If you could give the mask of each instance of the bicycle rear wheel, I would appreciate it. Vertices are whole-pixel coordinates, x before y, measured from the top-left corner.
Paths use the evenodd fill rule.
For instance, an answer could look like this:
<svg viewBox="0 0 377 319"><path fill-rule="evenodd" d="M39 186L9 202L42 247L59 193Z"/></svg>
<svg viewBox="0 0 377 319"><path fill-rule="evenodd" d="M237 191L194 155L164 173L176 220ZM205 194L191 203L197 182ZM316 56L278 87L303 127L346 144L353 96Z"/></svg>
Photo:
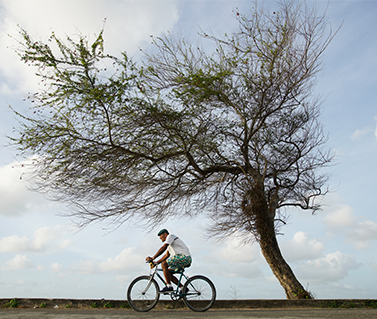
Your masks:
<svg viewBox="0 0 377 319"><path fill-rule="evenodd" d="M194 276L188 279L183 288L183 299L185 303L191 310L201 312L208 310L213 304L216 298L216 290L214 284L207 278L203 276L197 275L199 276Z"/></svg>
<svg viewBox="0 0 377 319"><path fill-rule="evenodd" d="M141 312L145 312L150 310L156 305L158 301L160 296L159 291L159 287L157 283L154 279L151 280L149 276L140 276L133 280L129 286L127 293L127 299L130 306L135 310Z"/></svg>

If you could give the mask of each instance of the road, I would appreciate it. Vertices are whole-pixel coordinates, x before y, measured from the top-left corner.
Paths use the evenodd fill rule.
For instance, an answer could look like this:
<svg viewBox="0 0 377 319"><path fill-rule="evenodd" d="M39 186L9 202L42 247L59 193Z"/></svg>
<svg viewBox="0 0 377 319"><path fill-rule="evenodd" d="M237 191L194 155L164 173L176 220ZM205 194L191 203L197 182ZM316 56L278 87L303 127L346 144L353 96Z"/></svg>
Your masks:
<svg viewBox="0 0 377 319"><path fill-rule="evenodd" d="M47 318L62 319L106 319L143 318L186 319L199 318L203 319L212 318L230 318L234 319L247 318L274 319L278 318L285 319L303 319L301 318L316 319L328 318L335 319L352 319L377 318L377 309L282 309L244 310L212 310L202 313L198 313L187 310L155 310L145 313L139 313L132 310L118 309L0 309L0 318L15 319L43 319Z"/></svg>

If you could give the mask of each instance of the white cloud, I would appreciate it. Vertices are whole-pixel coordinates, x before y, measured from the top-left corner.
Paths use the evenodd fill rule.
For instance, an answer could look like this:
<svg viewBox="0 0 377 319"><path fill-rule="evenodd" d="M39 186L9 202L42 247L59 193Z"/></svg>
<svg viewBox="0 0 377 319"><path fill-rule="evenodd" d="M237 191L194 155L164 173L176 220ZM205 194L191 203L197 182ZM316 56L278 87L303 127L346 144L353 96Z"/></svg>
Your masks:
<svg viewBox="0 0 377 319"><path fill-rule="evenodd" d="M57 273L62 272L64 268L63 265L62 265L57 262L56 262L51 265L51 269L52 271Z"/></svg>
<svg viewBox="0 0 377 319"><path fill-rule="evenodd" d="M125 249L118 255L113 258L109 258L105 261L100 263L99 267L102 272L119 271L125 271L135 269L136 261L145 259L145 256L140 255L140 253L135 247L131 247Z"/></svg>
<svg viewBox="0 0 377 319"><path fill-rule="evenodd" d="M341 205L337 204L333 204L331 209L330 211L325 213L323 220L323 221L328 228L329 230L334 231L345 228L346 227L351 227L355 224L356 220L356 218L353 214L353 209L349 205L343 204Z"/></svg>
<svg viewBox="0 0 377 319"><path fill-rule="evenodd" d="M216 275L225 278L262 278L264 275L260 268L258 263L242 262L236 262L232 263L224 263L219 267L212 267L210 275Z"/></svg>
<svg viewBox="0 0 377 319"><path fill-rule="evenodd" d="M23 269L32 268L34 264L32 260L30 259L25 255L17 254L14 258L6 262L6 266L1 268L4 270L18 270Z"/></svg>
<svg viewBox="0 0 377 319"><path fill-rule="evenodd" d="M344 204L340 205L335 203L333 203L332 207L329 212L324 214L323 221L329 231L334 234L339 234L343 235L347 242L351 243L355 247L358 249L363 249L370 245L370 241L377 240L377 222L370 220L359 220L354 214L353 208L348 205Z"/></svg>
<svg viewBox="0 0 377 319"><path fill-rule="evenodd" d="M24 172L25 168L23 163L12 163L2 167L0 167L0 198L2 205L0 212L1 215L6 216L17 216L21 215L27 211L27 207L28 203L33 202L34 196L35 195L26 189L26 183L22 179Z"/></svg>
<svg viewBox="0 0 377 319"><path fill-rule="evenodd" d="M93 260L88 260L84 261L80 261L74 264L73 266L69 267L69 271L72 273L76 273L86 275L92 274L96 274L101 272L99 268L98 262L97 262Z"/></svg>
<svg viewBox="0 0 377 319"><path fill-rule="evenodd" d="M55 262L50 266L50 270L55 273L53 276L55 279L56 277L60 279L66 278L67 275L71 273L70 272L67 268L66 270L63 265L58 263L59 262Z"/></svg>
<svg viewBox="0 0 377 319"><path fill-rule="evenodd" d="M46 269L45 265L38 265L35 269L35 270L40 271L44 271Z"/></svg>
<svg viewBox="0 0 377 319"><path fill-rule="evenodd" d="M322 258L311 260L295 268L299 277L312 282L326 282L337 281L346 277L349 271L361 267L362 265L356 261L354 256L336 251L336 252L328 254Z"/></svg>
<svg viewBox="0 0 377 319"><path fill-rule="evenodd" d="M30 250L31 246L31 240L26 237L21 238L17 236L14 235L12 236L5 237L0 240L0 252L19 252L26 251Z"/></svg>
<svg viewBox="0 0 377 319"><path fill-rule="evenodd" d="M29 183L27 179L28 175L28 167L32 162L32 158L21 162L13 162L5 166L0 167L0 201L2 204L0 210L0 215L8 217L18 217L32 212L45 213L51 213L51 211L60 212L64 211L64 204L53 202L48 200L42 195L27 189Z"/></svg>
<svg viewBox="0 0 377 319"><path fill-rule="evenodd" d="M33 235L33 239L30 239L25 236L21 237L15 235L4 237L0 239L0 252L50 252L55 250L59 250L61 247L65 247L72 242L69 240L64 240L61 244L60 242L62 238L67 232L66 227L58 225L53 227L48 226L42 227L36 230Z"/></svg>
<svg viewBox="0 0 377 319"><path fill-rule="evenodd" d="M34 233L33 238L34 236L33 244L34 248L39 251L43 251L50 247L52 242L60 241L61 237L66 233L66 231L63 226L58 225L57 226L51 227L47 226L37 229Z"/></svg>
<svg viewBox="0 0 377 319"><path fill-rule="evenodd" d="M228 237L217 245L208 247L211 251L206 251L207 247L203 246L194 255L193 267L189 270L204 272L209 276L218 276L226 278L235 278L239 277L244 278L248 278L263 277L263 274L259 266L260 262L264 263L260 252L260 248L258 244L250 244L242 245L239 238L236 236ZM200 268L196 266L200 264Z"/></svg>
<svg viewBox="0 0 377 319"><path fill-rule="evenodd" d="M366 126L362 129L358 129L351 135L352 140L356 140L360 139L365 135L373 132L377 140L377 125L374 126L376 127ZM377 123L377 116L375 116L374 119Z"/></svg>
<svg viewBox="0 0 377 319"><path fill-rule="evenodd" d="M62 249L66 248L67 247L72 245L73 244L73 240L69 239L64 240L60 245L59 243L59 248Z"/></svg>
<svg viewBox="0 0 377 319"><path fill-rule="evenodd" d="M229 261L238 263L247 262L252 262L257 261L260 257L260 252L259 245L250 245L252 244L241 245L240 240L236 237L228 237L228 239L215 251L211 257L217 260Z"/></svg>
<svg viewBox="0 0 377 319"><path fill-rule="evenodd" d="M365 135L371 132L373 132L373 129L370 127L365 127L362 129L358 129L352 134L351 138L352 140L356 140L360 139Z"/></svg>
<svg viewBox="0 0 377 319"><path fill-rule="evenodd" d="M372 258L368 263L367 261L367 265L375 271L377 272L377 263L375 259L376 258Z"/></svg>
<svg viewBox="0 0 377 319"><path fill-rule="evenodd" d="M325 248L322 242L317 241L319 240L309 238L309 235L299 230L293 237L293 239L287 242L281 242L281 249L285 258L289 262L297 261L299 260L314 259L322 256L323 252Z"/></svg>
<svg viewBox="0 0 377 319"><path fill-rule="evenodd" d="M370 243L371 240L376 240L377 238L377 222L371 221L372 220L367 220L358 223L352 227L352 229L346 232L346 237L348 241L354 244L354 246L360 249L367 247Z"/></svg>
<svg viewBox="0 0 377 319"><path fill-rule="evenodd" d="M106 273L113 272L118 273L122 273L130 271L134 271L138 269L145 264L145 255L140 254L140 250L134 247L129 247L120 252L119 254L114 257L111 257L104 261L100 261L92 259L83 261L79 261L70 267L70 271L82 274L89 275L87 274Z"/></svg>

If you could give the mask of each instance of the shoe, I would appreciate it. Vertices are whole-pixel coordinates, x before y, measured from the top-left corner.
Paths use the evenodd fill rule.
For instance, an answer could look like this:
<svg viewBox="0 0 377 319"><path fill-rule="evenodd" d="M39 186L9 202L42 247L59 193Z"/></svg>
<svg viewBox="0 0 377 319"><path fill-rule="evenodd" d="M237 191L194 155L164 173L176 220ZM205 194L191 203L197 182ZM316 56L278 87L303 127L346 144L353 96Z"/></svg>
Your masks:
<svg viewBox="0 0 377 319"><path fill-rule="evenodd" d="M167 286L165 287L159 292L164 294L168 294L172 292L173 292L173 287L167 287Z"/></svg>

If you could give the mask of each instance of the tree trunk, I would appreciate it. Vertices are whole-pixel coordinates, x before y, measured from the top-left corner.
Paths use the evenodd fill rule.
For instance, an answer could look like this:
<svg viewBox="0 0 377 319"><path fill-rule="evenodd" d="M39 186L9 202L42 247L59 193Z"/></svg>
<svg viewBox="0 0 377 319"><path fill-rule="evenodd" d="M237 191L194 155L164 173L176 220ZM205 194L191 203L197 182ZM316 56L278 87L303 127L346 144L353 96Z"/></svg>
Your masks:
<svg viewBox="0 0 377 319"><path fill-rule="evenodd" d="M274 219L272 215L269 211L265 195L262 186L259 187L255 186L251 191L246 193L242 209L244 213L248 215L254 226L254 234L260 245L263 256L269 265L273 273L278 280L285 291L287 299L312 299L312 297L304 288L296 278L292 270L283 257L280 250L276 236L274 224Z"/></svg>
<svg viewBox="0 0 377 319"><path fill-rule="evenodd" d="M287 299L312 299L311 295L307 292L295 276L292 270L283 257L279 248L277 240L275 235L264 239L260 241L260 245L262 253L265 259L269 265L273 273L278 280L285 291Z"/></svg>

